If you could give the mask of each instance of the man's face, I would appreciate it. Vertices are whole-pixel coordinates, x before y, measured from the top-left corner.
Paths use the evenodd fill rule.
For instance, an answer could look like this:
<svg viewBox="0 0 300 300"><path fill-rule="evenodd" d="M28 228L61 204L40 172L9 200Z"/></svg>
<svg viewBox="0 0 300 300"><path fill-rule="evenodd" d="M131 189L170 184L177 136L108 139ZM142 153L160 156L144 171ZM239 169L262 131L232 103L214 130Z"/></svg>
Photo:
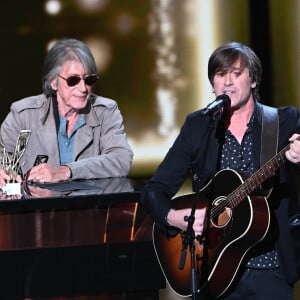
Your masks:
<svg viewBox="0 0 300 300"><path fill-rule="evenodd" d="M78 61L68 61L63 64L60 73L58 77L52 80L51 85L53 89L57 91L57 99L60 113L62 114L66 113L71 110L78 111L86 106L92 90L92 87L86 84L84 80L80 80L78 83L73 86L69 86L65 79L69 78L71 76L78 76L82 79L86 76L91 74L87 74L82 63Z"/></svg>
<svg viewBox="0 0 300 300"><path fill-rule="evenodd" d="M216 96L223 94L227 94L231 100L231 108L234 110L239 108L245 105L250 101L248 100L253 100L252 89L256 87L256 83L251 80L248 68L242 67L239 58L228 70L222 71L217 72L214 76L213 81L213 86Z"/></svg>

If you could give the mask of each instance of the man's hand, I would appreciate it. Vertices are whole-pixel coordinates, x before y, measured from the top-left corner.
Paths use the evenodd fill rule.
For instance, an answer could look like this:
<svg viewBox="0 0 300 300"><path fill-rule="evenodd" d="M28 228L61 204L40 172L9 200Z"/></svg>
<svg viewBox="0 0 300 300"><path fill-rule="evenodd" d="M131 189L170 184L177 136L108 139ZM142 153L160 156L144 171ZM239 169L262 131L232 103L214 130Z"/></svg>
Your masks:
<svg viewBox="0 0 300 300"><path fill-rule="evenodd" d="M295 163L300 163L300 140L297 139L300 137L300 135L298 134L293 134L289 140L290 142L290 148L285 154L287 159L292 162Z"/></svg>
<svg viewBox="0 0 300 300"><path fill-rule="evenodd" d="M29 181L44 183L47 182L55 182L64 181L70 179L71 173L69 167L65 165L61 166L53 166L46 163L43 163L33 167L30 170L26 175L26 180Z"/></svg>
<svg viewBox="0 0 300 300"><path fill-rule="evenodd" d="M182 230L186 230L187 228L188 223L185 219L185 217L189 217L191 212L191 209L183 209L177 210L171 209L168 214L167 217L167 221L169 225L176 227ZM195 212L195 220L193 225L194 233L195 231L195 236L201 236L205 228L205 224L206 208L201 208L203 209L196 209Z"/></svg>

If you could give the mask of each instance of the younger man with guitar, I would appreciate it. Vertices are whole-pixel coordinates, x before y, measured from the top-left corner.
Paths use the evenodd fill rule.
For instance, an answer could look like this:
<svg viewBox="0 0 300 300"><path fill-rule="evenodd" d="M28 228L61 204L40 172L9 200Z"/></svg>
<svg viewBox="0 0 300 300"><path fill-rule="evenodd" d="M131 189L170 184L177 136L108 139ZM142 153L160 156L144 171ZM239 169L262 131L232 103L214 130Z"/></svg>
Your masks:
<svg viewBox="0 0 300 300"><path fill-rule="evenodd" d="M173 291L183 296L190 296L202 299L293 299L293 284L300 278L300 212L294 180L294 175L299 171L300 155L300 115L298 109L294 107L271 108L261 104L258 91L261 79L262 67L259 59L252 49L240 43L233 42L221 46L212 53L208 63L208 76L217 99L207 107L188 115L177 138L154 175L145 187L142 202L154 220L153 237L155 250L164 273ZM192 176L194 193L173 198L189 174Z"/></svg>

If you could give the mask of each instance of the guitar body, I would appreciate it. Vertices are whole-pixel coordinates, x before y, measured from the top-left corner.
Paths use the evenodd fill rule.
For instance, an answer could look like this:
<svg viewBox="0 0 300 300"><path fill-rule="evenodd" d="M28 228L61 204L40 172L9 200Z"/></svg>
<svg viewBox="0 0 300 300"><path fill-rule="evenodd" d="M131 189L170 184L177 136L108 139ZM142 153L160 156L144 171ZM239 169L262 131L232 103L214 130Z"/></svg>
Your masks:
<svg viewBox="0 0 300 300"><path fill-rule="evenodd" d="M247 197L237 205L227 210L220 210L218 208L222 202L226 201L228 195L244 182L238 173L229 169L225 169L218 172L208 184L200 192L196 201L196 208L206 207L208 211L208 219L207 230L200 241L195 239L194 243L195 247L195 264L197 276L197 282L200 294L205 295L205 299L215 299L221 296L229 289L236 278L240 266L247 252L255 245L264 238L268 230L270 221L270 216L268 204L266 198L261 196ZM173 291L181 296L186 297L191 296L191 258L189 249L188 249L183 270L179 268L180 260L182 252L182 233L172 236L168 236L160 231L158 227L154 224L153 229L153 241L155 250L161 267L166 279ZM173 209L191 208L195 194L188 194L172 199ZM218 215L214 214L210 214L210 211L218 212Z"/></svg>

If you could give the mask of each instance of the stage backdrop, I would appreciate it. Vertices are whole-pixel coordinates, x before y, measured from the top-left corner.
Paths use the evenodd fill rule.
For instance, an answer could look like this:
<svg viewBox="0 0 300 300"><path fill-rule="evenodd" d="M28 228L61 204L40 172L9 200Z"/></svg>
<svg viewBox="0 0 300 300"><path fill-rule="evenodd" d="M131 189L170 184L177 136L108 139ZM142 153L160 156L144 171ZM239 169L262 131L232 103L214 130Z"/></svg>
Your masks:
<svg viewBox="0 0 300 300"><path fill-rule="evenodd" d="M300 1L282 1L198 0L27 0L25 1L2 1L0 5L1 11L0 27L2 40L0 50L1 59L0 82L0 97L1 101L0 122L5 117L12 102L24 97L41 93L41 68L45 54L54 41L63 37L72 37L81 39L89 45L96 59L100 81L95 87L95 93L115 99L123 113L126 129L135 154L131 176L148 176L152 174L174 140L187 114L204 106L215 99L207 78L207 61L210 54L220 44L230 41L240 41L254 48L261 58L265 69L262 88L262 102L277 105L299 105L300 97L297 88L299 81L299 19L296 14L299 10Z"/></svg>

